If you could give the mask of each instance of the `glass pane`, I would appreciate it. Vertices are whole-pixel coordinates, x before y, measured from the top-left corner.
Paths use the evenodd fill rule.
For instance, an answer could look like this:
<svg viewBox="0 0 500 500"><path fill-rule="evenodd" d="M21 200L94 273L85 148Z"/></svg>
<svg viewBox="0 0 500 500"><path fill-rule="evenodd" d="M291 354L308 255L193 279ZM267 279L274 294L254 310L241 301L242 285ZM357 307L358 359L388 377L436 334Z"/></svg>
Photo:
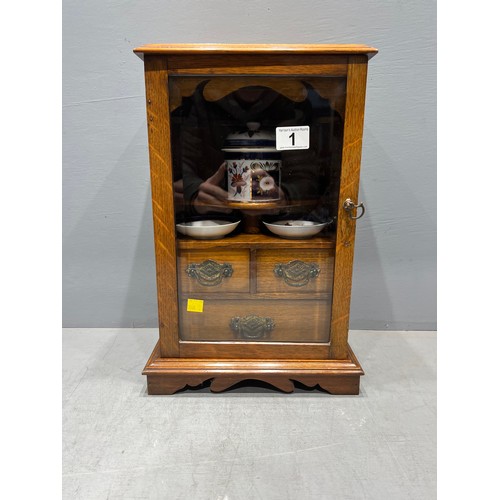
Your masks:
<svg viewBox="0 0 500 500"><path fill-rule="evenodd" d="M303 77L183 76L170 78L169 83L177 239L180 339L198 341L275 342L328 342L330 335L330 319L335 241L335 218L337 210L342 144L346 81L344 77Z"/></svg>

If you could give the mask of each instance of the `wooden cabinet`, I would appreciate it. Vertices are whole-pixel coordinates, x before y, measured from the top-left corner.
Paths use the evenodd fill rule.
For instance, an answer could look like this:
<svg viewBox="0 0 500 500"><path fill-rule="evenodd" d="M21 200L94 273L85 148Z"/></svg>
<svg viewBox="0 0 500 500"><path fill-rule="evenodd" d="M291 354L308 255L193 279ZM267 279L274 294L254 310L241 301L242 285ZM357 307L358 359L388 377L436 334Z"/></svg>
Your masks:
<svg viewBox="0 0 500 500"><path fill-rule="evenodd" d="M144 61L158 293L159 341L145 367L149 394L171 394L187 386L195 387L209 380L211 391L222 391L245 379L264 381L284 391L291 392L296 381L311 387L318 385L333 394L357 394L363 372L348 344L349 313L356 219L365 212L358 198L367 62L377 49L360 45L159 45L135 48Z"/></svg>

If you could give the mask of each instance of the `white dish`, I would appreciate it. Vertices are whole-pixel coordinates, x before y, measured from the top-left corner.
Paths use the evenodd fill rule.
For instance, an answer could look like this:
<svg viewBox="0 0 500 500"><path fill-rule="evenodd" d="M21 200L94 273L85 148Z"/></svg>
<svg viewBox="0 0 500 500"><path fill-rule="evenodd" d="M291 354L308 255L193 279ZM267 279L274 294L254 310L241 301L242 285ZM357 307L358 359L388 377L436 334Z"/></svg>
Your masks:
<svg viewBox="0 0 500 500"><path fill-rule="evenodd" d="M223 237L233 231L238 225L240 221L233 222L221 220L199 220L201 221L196 221L176 224L176 229L182 234L197 239L218 239Z"/></svg>
<svg viewBox="0 0 500 500"><path fill-rule="evenodd" d="M264 222L265 226L273 233L281 237L289 239L300 239L312 237L317 234L325 227L332 222L331 220L323 223L313 222L315 221L299 220L293 220L283 220L272 223L268 223Z"/></svg>

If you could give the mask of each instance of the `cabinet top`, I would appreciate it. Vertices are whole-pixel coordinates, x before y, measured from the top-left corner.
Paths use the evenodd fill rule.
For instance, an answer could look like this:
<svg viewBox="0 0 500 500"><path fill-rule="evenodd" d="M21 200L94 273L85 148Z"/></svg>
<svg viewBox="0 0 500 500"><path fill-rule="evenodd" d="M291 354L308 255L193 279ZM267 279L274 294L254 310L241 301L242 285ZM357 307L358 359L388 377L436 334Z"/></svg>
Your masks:
<svg viewBox="0 0 500 500"><path fill-rule="evenodd" d="M134 52L138 54L189 54L193 55L206 54L310 54L366 54L369 58L375 55L379 51L375 48L361 44L149 44L135 48Z"/></svg>

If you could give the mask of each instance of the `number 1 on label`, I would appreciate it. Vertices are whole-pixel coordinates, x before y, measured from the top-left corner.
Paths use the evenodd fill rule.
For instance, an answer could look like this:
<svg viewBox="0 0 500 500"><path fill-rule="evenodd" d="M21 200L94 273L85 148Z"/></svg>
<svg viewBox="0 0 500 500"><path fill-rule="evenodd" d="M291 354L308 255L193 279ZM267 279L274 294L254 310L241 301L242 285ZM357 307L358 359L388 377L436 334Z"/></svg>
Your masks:
<svg viewBox="0 0 500 500"><path fill-rule="evenodd" d="M276 150L279 151L286 150L309 149L309 134L310 130L309 126L285 126L285 127L276 127Z"/></svg>

